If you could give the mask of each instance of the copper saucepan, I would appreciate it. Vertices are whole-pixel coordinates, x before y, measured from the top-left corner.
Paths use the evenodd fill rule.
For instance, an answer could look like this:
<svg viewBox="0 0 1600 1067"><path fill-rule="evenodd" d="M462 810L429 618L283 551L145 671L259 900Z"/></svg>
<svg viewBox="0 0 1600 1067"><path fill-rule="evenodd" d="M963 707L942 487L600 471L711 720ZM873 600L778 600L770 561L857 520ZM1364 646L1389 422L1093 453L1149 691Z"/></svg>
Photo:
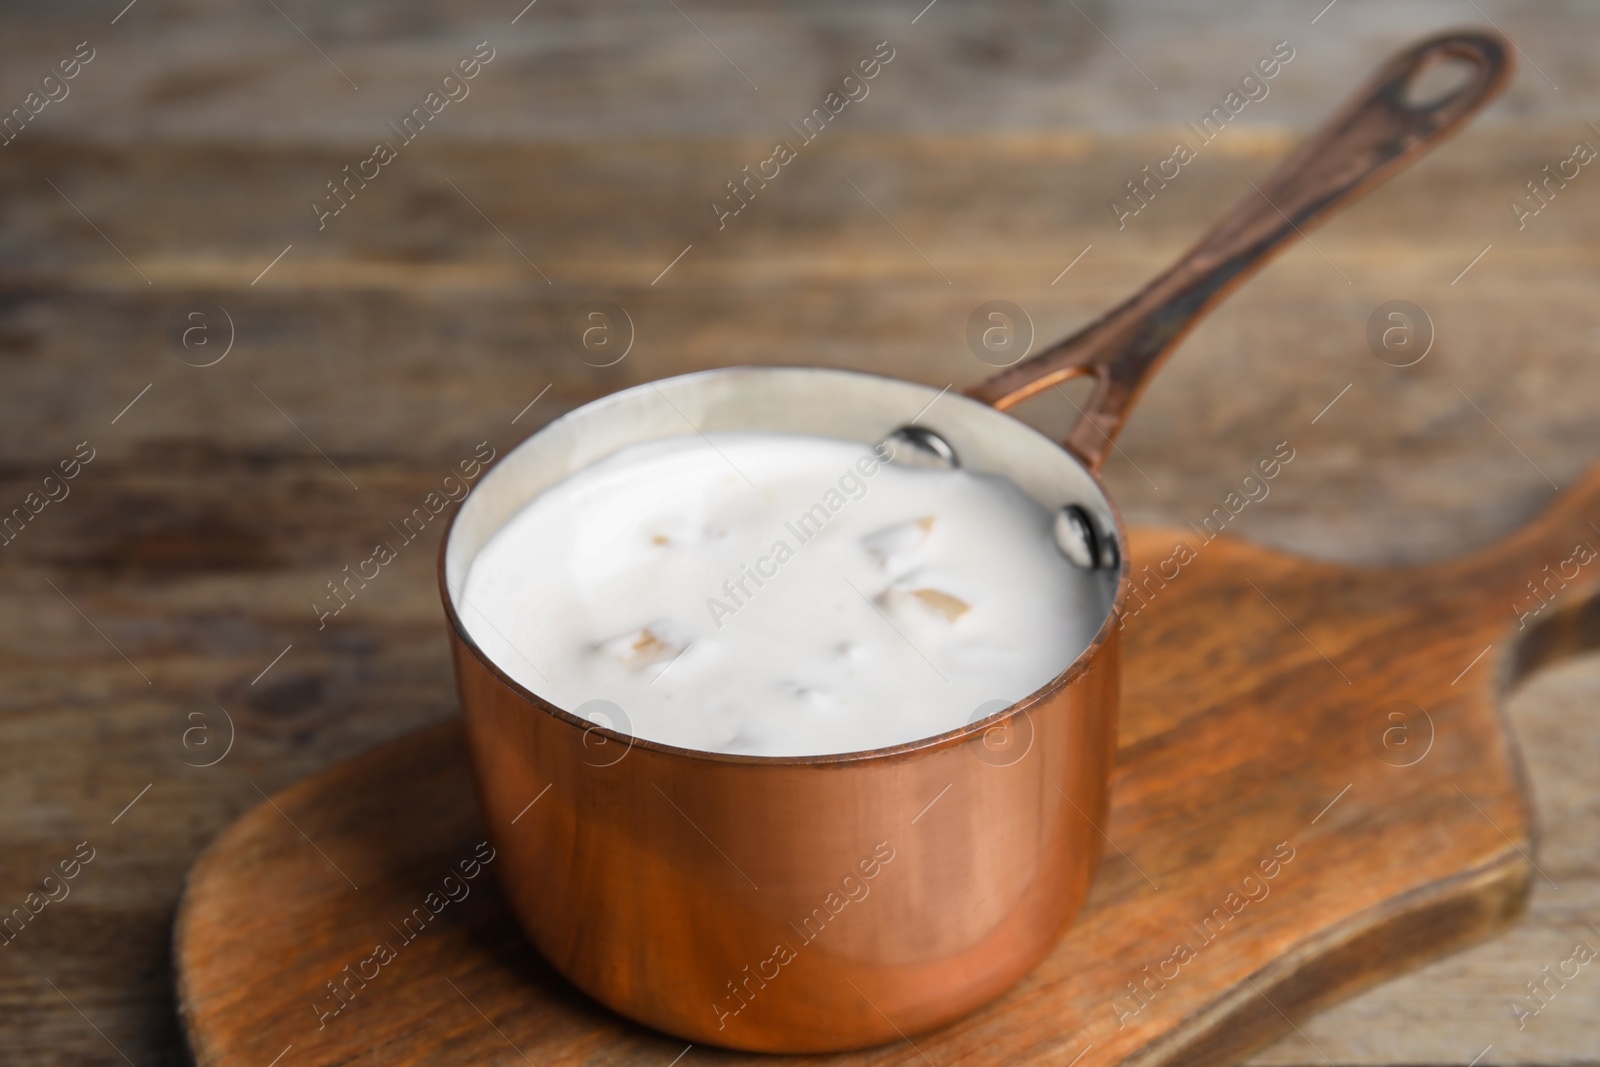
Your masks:
<svg viewBox="0 0 1600 1067"><path fill-rule="evenodd" d="M1204 312L1305 229L1421 155L1497 94L1511 73L1507 42L1494 34L1460 31L1423 42L1394 57L1334 118L1163 275L1080 333L957 396L898 379L828 369L739 367L692 374L622 391L555 419L506 455L461 504L441 545L440 581L481 800L510 906L541 954L580 988L625 1016L693 1042L772 1052L817 1052L871 1046L949 1022L1004 992L1049 953L1084 901L1101 854L1119 691L1119 612L1129 578L1124 529L1096 473L1144 383ZM803 757L747 757L674 748L603 728L545 701L501 671L467 635L459 593L473 557L506 520L547 487L625 445L698 431L789 431L875 443L912 423L911 445L931 431L970 469L1003 474L1062 518L1063 548L1097 577L1105 620L1091 645L1046 686L1007 709L945 734L869 752ZM1032 394L1084 373L1097 379L1090 401L1062 447L1001 411ZM1452 60L1471 68L1466 81L1439 100L1415 102L1412 90L1421 71Z"/></svg>

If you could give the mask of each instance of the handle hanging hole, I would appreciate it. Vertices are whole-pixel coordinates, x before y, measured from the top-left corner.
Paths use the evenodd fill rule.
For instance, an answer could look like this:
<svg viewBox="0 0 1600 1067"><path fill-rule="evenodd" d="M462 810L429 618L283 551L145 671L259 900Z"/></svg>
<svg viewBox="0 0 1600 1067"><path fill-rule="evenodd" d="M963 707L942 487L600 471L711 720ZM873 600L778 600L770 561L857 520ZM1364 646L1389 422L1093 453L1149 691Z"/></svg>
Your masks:
<svg viewBox="0 0 1600 1067"><path fill-rule="evenodd" d="M1401 101L1408 108L1415 111L1429 111L1441 106L1472 82L1479 69L1478 65L1462 56L1447 55L1425 62L1408 80L1401 94Z"/></svg>

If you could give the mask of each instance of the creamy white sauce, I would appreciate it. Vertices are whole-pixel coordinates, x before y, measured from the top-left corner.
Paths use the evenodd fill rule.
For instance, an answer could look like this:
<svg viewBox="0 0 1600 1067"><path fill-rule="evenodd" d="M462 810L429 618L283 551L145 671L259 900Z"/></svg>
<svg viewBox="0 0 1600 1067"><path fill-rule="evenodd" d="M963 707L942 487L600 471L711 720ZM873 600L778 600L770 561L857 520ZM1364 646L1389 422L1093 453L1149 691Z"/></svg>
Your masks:
<svg viewBox="0 0 1600 1067"><path fill-rule="evenodd" d="M1089 576L1068 562L1053 543L1050 513L1003 477L885 463L867 445L813 436L724 432L632 445L552 486L515 515L478 553L464 582L459 613L474 641L509 676L559 706L639 737L691 749L769 756L796 756L869 750L944 733L1037 689L1076 660L1102 622L1101 600Z"/></svg>

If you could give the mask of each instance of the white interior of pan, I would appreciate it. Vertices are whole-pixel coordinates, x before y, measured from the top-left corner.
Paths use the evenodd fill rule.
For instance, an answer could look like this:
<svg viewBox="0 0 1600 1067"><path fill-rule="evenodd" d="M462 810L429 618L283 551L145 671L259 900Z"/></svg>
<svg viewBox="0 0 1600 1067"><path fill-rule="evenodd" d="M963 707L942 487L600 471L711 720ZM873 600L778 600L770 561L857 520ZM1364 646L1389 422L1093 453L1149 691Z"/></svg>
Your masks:
<svg viewBox="0 0 1600 1067"><path fill-rule="evenodd" d="M477 552L514 515L549 486L628 445L685 434L750 431L810 434L874 444L902 426L914 423L940 434L953 448L966 470L1004 475L1051 511L1075 503L1091 514L1102 531L1117 530L1112 508L1095 480L1071 454L1020 421L957 393L897 379L834 369L737 367L696 373L642 385L608 396L556 419L506 454L468 495L451 530L445 554L446 581L456 610L462 612L458 597ZM1115 598L1118 568L1096 572L1101 624Z"/></svg>

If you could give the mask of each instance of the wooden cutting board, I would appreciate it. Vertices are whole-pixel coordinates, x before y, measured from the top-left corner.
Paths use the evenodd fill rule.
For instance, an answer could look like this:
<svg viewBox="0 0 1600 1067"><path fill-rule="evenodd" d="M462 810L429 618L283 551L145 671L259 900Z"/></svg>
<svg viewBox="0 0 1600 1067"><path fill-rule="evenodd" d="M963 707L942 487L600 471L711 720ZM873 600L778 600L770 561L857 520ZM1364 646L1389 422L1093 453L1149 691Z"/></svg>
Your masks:
<svg viewBox="0 0 1600 1067"><path fill-rule="evenodd" d="M1307 561L1192 529L1135 531L1131 543L1138 593L1126 615L1124 705L1105 861L1086 911L1046 962L998 1002L943 1030L867 1052L805 1059L836 1064L1204 1065L1231 1062L1291 1029L1294 1020L1371 983L1501 929L1516 916L1538 872L1526 785L1498 704L1505 691L1541 665L1600 643L1600 599L1590 604L1600 505L1600 469L1534 523L1479 555L1427 567L1367 569ZM478 815L460 725L453 721L390 744L285 790L239 819L202 856L188 877L174 932L179 1006L196 1063L210 1065L434 1064L651 1065L759 1062L766 1057L693 1047L627 1022L573 990L526 945L496 890Z"/></svg>

